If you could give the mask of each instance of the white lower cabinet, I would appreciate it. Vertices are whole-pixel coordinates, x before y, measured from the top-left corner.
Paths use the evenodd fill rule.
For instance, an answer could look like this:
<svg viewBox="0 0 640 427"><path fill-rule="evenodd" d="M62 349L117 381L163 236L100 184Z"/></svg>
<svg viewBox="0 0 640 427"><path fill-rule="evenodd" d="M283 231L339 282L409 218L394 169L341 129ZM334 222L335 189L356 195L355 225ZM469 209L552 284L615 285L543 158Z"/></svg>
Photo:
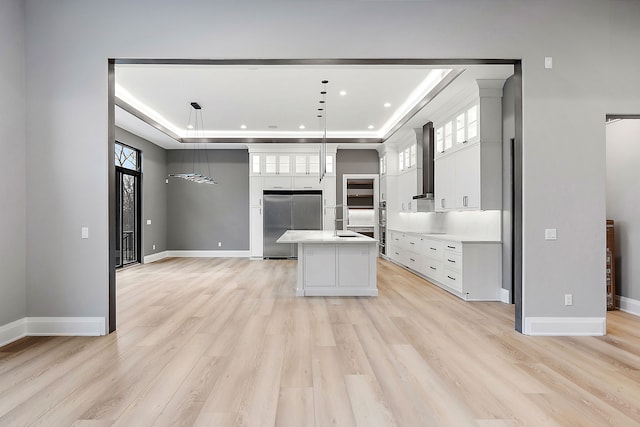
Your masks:
<svg viewBox="0 0 640 427"><path fill-rule="evenodd" d="M390 230L388 240L389 250L387 254L393 261L424 277L433 283L466 300L493 301L499 301L502 282L501 273L502 269L501 248L501 242L482 242L450 240Z"/></svg>

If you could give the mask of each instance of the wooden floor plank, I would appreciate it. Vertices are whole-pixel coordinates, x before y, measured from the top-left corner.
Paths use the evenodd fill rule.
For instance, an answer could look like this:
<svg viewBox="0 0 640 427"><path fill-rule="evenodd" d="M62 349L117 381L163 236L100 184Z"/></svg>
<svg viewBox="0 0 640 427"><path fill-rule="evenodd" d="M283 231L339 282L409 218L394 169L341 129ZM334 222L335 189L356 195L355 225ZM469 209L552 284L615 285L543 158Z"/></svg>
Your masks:
<svg viewBox="0 0 640 427"><path fill-rule="evenodd" d="M607 312L607 337L528 337L513 331L514 306L492 302L465 302L388 261L378 260L378 298L295 297L296 261L287 260L252 261L238 258L173 258L118 271L118 332L105 337L27 337L0 349L0 426L55 426L99 427L115 425L194 426L276 425L289 426L365 425L510 427L515 426L640 426L640 318L621 312Z"/></svg>

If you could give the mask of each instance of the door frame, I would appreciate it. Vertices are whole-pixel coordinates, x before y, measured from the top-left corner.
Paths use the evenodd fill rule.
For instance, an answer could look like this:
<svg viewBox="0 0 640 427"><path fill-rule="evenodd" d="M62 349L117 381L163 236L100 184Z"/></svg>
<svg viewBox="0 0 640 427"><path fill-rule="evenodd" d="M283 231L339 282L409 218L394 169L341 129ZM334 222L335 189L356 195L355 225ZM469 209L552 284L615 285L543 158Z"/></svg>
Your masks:
<svg viewBox="0 0 640 427"><path fill-rule="evenodd" d="M413 58L352 58L298 59L159 59L137 58L109 58L107 72L108 87L107 94L108 126L108 153L114 153L115 135L115 64L121 64L228 65L440 65L444 66L451 65L463 66L468 65L513 65L516 84L515 130L516 154L514 176L514 186L518 196L518 205L515 210L522 215L522 118L522 59L495 59L461 58L439 59ZM116 330L116 286L115 263L115 171L113 155L108 156L109 238L108 262L109 266L108 276L107 303L108 323L107 328L110 333ZM514 260L514 281L513 285L515 300L515 329L521 333L523 329L522 265L522 216L514 218L516 229L512 238L514 250L521 255Z"/></svg>

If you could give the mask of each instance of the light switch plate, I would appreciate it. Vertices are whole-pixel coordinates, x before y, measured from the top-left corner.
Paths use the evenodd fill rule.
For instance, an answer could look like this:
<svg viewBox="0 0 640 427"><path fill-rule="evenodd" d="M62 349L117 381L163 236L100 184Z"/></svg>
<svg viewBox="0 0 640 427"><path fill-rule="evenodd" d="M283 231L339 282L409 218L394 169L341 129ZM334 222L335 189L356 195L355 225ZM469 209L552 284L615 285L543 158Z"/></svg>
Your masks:
<svg viewBox="0 0 640 427"><path fill-rule="evenodd" d="M545 69L552 69L553 67L553 61L552 57L545 57L544 63L545 65Z"/></svg>
<svg viewBox="0 0 640 427"><path fill-rule="evenodd" d="M152 222L151 219L147 219L146 222L147 225L151 225Z"/></svg>
<svg viewBox="0 0 640 427"><path fill-rule="evenodd" d="M557 231L554 227L553 229L545 229L545 240L556 240L557 238Z"/></svg>
<svg viewBox="0 0 640 427"><path fill-rule="evenodd" d="M88 239L89 237L89 231L88 227L82 227L81 230L81 238L84 239Z"/></svg>

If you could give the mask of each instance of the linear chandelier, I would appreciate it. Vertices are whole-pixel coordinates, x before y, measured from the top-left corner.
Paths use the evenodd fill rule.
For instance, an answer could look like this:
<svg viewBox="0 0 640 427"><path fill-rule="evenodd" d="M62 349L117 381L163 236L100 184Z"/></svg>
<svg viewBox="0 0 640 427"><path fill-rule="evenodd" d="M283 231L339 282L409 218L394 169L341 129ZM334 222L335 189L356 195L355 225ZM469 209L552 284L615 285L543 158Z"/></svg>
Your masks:
<svg viewBox="0 0 640 427"><path fill-rule="evenodd" d="M194 148L192 154L192 166L191 171L187 172L169 174L168 177L184 179L191 182L206 184L218 184L211 176L209 159L208 158L208 150L200 150L196 149L198 143L194 143ZM196 102L191 102L190 104L192 108L190 109L187 129L195 131L194 132L195 139L199 137L199 133L203 133L204 127L202 117L202 107ZM196 166L201 157L206 164L207 174L204 173L204 168L202 165ZM185 170L184 165L185 152L189 150L182 150L183 152L181 166L181 170ZM194 122L192 125L192 112L194 118ZM198 155L204 151L204 156Z"/></svg>

